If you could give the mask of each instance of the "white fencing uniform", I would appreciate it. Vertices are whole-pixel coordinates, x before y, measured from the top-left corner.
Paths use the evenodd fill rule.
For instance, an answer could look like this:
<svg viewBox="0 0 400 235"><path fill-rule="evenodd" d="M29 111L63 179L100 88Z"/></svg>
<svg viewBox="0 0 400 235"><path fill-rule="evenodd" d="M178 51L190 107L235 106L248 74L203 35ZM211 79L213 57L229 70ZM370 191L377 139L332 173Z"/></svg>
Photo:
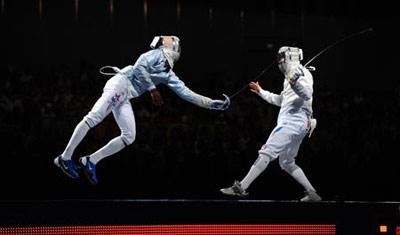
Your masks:
<svg viewBox="0 0 400 235"><path fill-rule="evenodd" d="M134 114L131 105L129 101L129 90L130 82L125 76L121 74L117 74L108 80L104 88L101 97L97 101L90 112L86 115L84 119L90 127L93 127L101 122L112 111L115 119L118 125L121 130L121 137L125 144L128 145L134 141L136 132Z"/></svg>
<svg viewBox="0 0 400 235"><path fill-rule="evenodd" d="M251 89L268 102L281 107L278 118L277 125L273 130L267 141L259 151L259 155L247 174L241 181L235 181L233 186L219 190L224 194L228 195L245 196L249 194L246 191L250 185L267 167L270 162L278 158L281 168L291 175L297 182L303 186L307 195L300 200L304 202L311 201L320 201L321 197L318 195L300 167L296 165L295 161L301 142L311 127L311 122L310 117L312 112L313 79L310 72L304 67L300 63L303 57L301 48L285 47L281 47L278 52L278 67L285 76L282 92L278 95L262 89L257 83L250 83Z"/></svg>
<svg viewBox="0 0 400 235"><path fill-rule="evenodd" d="M300 144L310 128L310 117L312 113L312 105L313 79L311 74L307 69L302 66L299 67L303 72L304 76L300 77L295 84L290 84L286 78L284 81L284 88L279 95L263 90L260 91L259 95L265 100L270 103L281 107L276 126L270 135L265 145L260 149L259 154L267 155L274 159L280 156L283 168L286 162L289 163L294 162L294 158L296 157Z"/></svg>

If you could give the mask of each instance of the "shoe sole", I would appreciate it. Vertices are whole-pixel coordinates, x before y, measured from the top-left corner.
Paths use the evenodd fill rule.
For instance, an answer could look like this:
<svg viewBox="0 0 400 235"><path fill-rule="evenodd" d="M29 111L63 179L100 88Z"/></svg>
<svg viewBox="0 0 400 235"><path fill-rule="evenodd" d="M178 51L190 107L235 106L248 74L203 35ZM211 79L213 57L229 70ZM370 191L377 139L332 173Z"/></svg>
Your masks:
<svg viewBox="0 0 400 235"><path fill-rule="evenodd" d="M248 194L238 194L234 193L234 194L224 192L223 189L220 189L220 192L225 195L232 196L243 197L241 198L248 196Z"/></svg>
<svg viewBox="0 0 400 235"><path fill-rule="evenodd" d="M57 167L61 169L64 174L73 179L77 179L79 176L76 177L72 175L67 171L63 168L59 162L59 157L58 157L54 159L54 163Z"/></svg>
<svg viewBox="0 0 400 235"><path fill-rule="evenodd" d="M318 202L322 201L322 198L315 198L311 199L305 200L300 200L300 202L306 202L304 203L311 202Z"/></svg>
<svg viewBox="0 0 400 235"><path fill-rule="evenodd" d="M228 193L223 191L223 189L220 189L220 192L225 195L231 196L235 196L235 194Z"/></svg>
<svg viewBox="0 0 400 235"><path fill-rule="evenodd" d="M299 202L308 203L319 202L323 200L308 200L306 201L301 201Z"/></svg>

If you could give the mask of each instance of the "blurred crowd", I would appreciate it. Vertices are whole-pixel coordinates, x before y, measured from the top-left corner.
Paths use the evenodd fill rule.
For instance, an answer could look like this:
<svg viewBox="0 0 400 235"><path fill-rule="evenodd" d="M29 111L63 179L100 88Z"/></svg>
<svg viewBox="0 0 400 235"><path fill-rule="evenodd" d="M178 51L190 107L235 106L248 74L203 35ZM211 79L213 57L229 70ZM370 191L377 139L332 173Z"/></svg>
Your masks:
<svg viewBox="0 0 400 235"><path fill-rule="evenodd" d="M147 190L149 196L168 191L164 196L192 196L197 194L207 197L205 190L230 185L234 179L242 178L257 157L257 151L267 139L276 122L279 108L268 104L247 90L234 98L230 108L224 112L201 109L182 100L164 86L159 86L165 102L162 107L153 107L149 93L131 101L135 115L137 131L136 141L125 150L99 165L100 178L111 184L118 179L121 184L126 183L126 178L133 177L139 190L133 190L132 194ZM400 89L395 87L385 90L334 90L316 85L314 93L314 115L319 123L312 137L304 139L297 161L309 175L323 196L333 199L394 199L397 195L395 179L399 177L399 161L396 153L399 142ZM6 66L1 67L2 81L0 85L0 122L2 162L6 164L14 164L17 158L32 166L41 161L41 168L35 170L39 175L55 167L46 164L63 151L75 126L90 109L100 95L107 78L99 74L96 66L83 62L76 69L68 66L48 67L40 70ZM243 79L230 77L216 73L208 78L197 78L192 76L190 81L181 78L193 91L215 98L221 98L221 92L232 91L243 86ZM111 115L91 131L75 155L90 154L119 134L119 130ZM273 172L285 175L275 166L271 166L271 172L265 175L274 178L262 183L267 177L261 179L255 187L261 197L271 194L263 185L273 185L273 191L282 193L292 190L279 188L285 181ZM115 172L115 168L133 172L127 173ZM5 169L2 174L9 175L12 169ZM155 190L152 185L161 188Z"/></svg>

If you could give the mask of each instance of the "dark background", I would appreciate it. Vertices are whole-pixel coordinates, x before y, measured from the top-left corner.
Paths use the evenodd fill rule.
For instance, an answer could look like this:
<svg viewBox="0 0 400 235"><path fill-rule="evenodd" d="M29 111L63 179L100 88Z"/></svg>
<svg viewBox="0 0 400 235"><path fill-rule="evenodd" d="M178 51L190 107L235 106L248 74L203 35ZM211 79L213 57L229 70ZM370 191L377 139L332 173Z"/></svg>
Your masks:
<svg viewBox="0 0 400 235"><path fill-rule="evenodd" d="M347 35L371 27L375 31L346 40L318 57L312 64L317 67L314 75L314 115L318 120L318 126L312 137L303 141L297 161L325 200L351 200L396 201L400 199L399 186L400 170L398 148L399 132L400 87L398 67L398 16L393 1L295 1L291 0L224 2L220 1L90 0L34 0L28 1L0 0L1 7L0 122L0 177L1 199L10 200L16 199L127 198L195 198L220 199L219 188L231 185L234 179L242 179L256 158L258 150L267 139L276 122L279 108L268 104L248 90L233 98L230 110L220 112L202 109L182 100L164 86L158 86L166 103L160 108L152 106L149 93L131 101L136 116L137 140L126 149L102 161L98 166L99 185L91 186L83 179L74 181L63 175L53 164L53 159L63 151L75 126L90 109L101 93L107 77L99 74L98 69L104 65L126 66L134 63L140 54L148 50L154 35L178 35L182 42L182 56L173 71L194 91L213 98L222 98L222 93L233 94L272 62L280 46L289 45L302 47L307 61L326 46ZM250 199L299 199L302 195L302 188L273 161L250 189ZM120 133L111 114L106 120L90 132L75 152L74 159L92 153ZM264 88L277 93L282 90L282 76L276 67L259 79Z"/></svg>

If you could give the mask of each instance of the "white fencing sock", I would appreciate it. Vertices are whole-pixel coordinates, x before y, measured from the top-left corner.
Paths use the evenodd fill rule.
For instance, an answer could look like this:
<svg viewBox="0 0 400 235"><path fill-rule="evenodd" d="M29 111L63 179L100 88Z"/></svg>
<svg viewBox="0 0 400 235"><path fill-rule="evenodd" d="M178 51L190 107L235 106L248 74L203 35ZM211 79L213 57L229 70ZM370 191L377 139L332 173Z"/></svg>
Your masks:
<svg viewBox="0 0 400 235"><path fill-rule="evenodd" d="M295 180L303 186L306 191L316 191L307 178L304 173L302 169L300 168L298 168L292 172L291 175Z"/></svg>
<svg viewBox="0 0 400 235"><path fill-rule="evenodd" d="M242 188L245 190L249 187L252 182L265 170L268 165L270 161L270 157L269 157L265 155L259 155L259 156L255 162L250 169L248 173L245 177L240 183Z"/></svg>
<svg viewBox="0 0 400 235"><path fill-rule="evenodd" d="M65 160L70 160L72 156L74 151L78 145L86 135L90 128L86 122L83 119L75 128L73 133L66 148L63 153L62 152L61 158Z"/></svg>
<svg viewBox="0 0 400 235"><path fill-rule="evenodd" d="M94 163L95 164L104 158L105 158L120 151L121 150L126 146L121 137L119 136L110 141L110 142L100 149L94 153L90 155L90 161Z"/></svg>

